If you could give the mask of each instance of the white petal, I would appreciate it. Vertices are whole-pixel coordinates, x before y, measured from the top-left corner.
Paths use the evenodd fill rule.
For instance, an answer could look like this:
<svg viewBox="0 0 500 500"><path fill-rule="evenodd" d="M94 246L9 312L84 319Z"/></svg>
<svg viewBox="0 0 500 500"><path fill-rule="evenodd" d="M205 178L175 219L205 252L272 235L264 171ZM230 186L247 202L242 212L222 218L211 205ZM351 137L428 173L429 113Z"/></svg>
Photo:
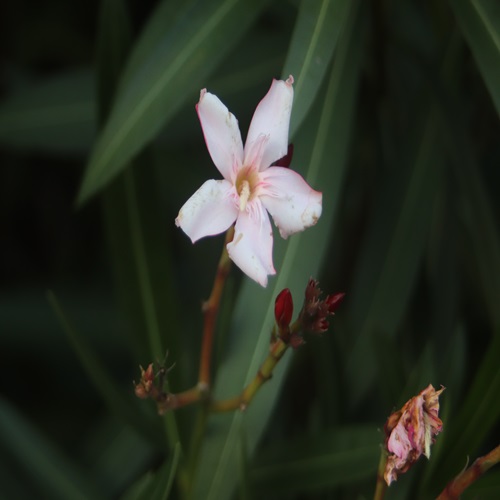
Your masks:
<svg viewBox="0 0 500 500"><path fill-rule="evenodd" d="M247 157L252 149L253 143L259 139L259 136L265 136L267 140L264 145L264 149L260 165L257 166L262 170L268 167L275 161L281 158L287 154L289 125L293 99L293 77L290 76L287 81L277 80L273 80L271 87L267 94L258 105L253 116L249 129L245 147L245 164L248 164Z"/></svg>
<svg viewBox="0 0 500 500"><path fill-rule="evenodd" d="M272 229L269 218L258 199L248 204L249 211L240 212L235 227L235 234L232 242L227 245L227 249L230 257L241 270L251 278L265 288L267 285L267 276L276 274L273 264L272 257L273 240Z"/></svg>
<svg viewBox="0 0 500 500"><path fill-rule="evenodd" d="M322 211L322 193L313 190L297 172L284 167L271 167L260 173L262 185L259 197L262 203L272 216L275 223L279 230L282 237L286 239L290 235L301 231L317 223Z"/></svg>
<svg viewBox="0 0 500 500"><path fill-rule="evenodd" d="M193 243L203 237L218 234L228 229L235 220L238 214L238 209L237 202L233 186L229 181L223 180L208 180L196 191L182 207L175 221L176 225L181 228L191 239Z"/></svg>
<svg viewBox="0 0 500 500"><path fill-rule="evenodd" d="M196 107L203 131L208 150L214 163L222 175L227 180L234 180L233 170L238 168L241 164L243 157L243 148L241 136L237 120L224 104L214 95L203 89L200 94L200 100Z"/></svg>

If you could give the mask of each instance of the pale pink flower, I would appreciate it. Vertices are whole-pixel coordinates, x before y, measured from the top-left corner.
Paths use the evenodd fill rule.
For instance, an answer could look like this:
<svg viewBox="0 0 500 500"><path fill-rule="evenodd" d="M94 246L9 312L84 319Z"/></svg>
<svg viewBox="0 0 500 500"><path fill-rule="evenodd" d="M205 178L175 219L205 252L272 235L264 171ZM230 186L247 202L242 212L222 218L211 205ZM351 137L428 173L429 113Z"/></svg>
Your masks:
<svg viewBox="0 0 500 500"><path fill-rule="evenodd" d="M407 471L418 459L423 454L430 459L430 448L436 436L442 429L442 421L438 418L439 408L439 396L444 391L444 387L437 391L430 385L417 396L411 399L399 410L391 415L385 425L386 441L386 448L389 453L384 474L384 478L388 485L397 479L398 475Z"/></svg>
<svg viewBox="0 0 500 500"><path fill-rule="evenodd" d="M216 96L203 89L196 107L209 153L223 180L207 180L182 207L175 221L191 239L193 243L203 237L223 233L235 222L235 232L233 240L226 245L229 256L242 271L263 286L267 286L267 276L275 273L272 256L273 240L272 228L267 211L271 215L283 238L314 225L320 216L322 209L322 194L312 189L299 174L287 168L272 165L287 154L289 124L293 98L293 76L284 81L273 80L271 88L255 110L244 148L236 118Z"/></svg>

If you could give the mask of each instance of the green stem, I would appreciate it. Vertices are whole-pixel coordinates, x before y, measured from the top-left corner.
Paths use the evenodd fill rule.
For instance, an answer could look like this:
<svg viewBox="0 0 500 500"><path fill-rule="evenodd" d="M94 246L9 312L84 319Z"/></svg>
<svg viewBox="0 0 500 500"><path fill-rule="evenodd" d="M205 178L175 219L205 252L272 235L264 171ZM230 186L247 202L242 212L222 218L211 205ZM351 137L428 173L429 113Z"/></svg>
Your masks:
<svg viewBox="0 0 500 500"><path fill-rule="evenodd" d="M214 412L224 412L236 410L236 409L245 410L255 396L262 385L271 378L274 368L283 356L289 346L279 338L271 344L268 355L254 378L244 389L241 394L233 398L220 401L213 401L209 409Z"/></svg>
<svg viewBox="0 0 500 500"><path fill-rule="evenodd" d="M384 474L387 461L387 453L385 449L381 446L381 453L377 473L376 485L376 489L374 495L374 500L381 500L384 498L387 488L387 484L384 478Z"/></svg>

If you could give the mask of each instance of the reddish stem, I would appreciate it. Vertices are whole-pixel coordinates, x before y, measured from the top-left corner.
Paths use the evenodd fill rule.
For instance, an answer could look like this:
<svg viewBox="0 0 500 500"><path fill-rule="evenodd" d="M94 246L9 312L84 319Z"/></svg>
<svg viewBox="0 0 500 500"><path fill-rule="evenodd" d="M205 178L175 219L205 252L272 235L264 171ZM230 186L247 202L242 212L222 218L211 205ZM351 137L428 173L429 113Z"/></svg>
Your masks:
<svg viewBox="0 0 500 500"><path fill-rule="evenodd" d="M470 467L459 474L450 482L439 496L437 500L454 500L459 499L460 495L474 482L478 479L490 468L494 465L500 462L500 445L499 445L486 455L477 459Z"/></svg>
<svg viewBox="0 0 500 500"><path fill-rule="evenodd" d="M221 257L220 258L216 273L212 290L209 298L203 305L204 321L202 345L199 372L198 387L201 392L206 393L209 391L211 379L211 363L214 335L216 321L223 289L230 269L230 260L226 248L227 243L232 241L234 234L234 227L232 226L227 232Z"/></svg>

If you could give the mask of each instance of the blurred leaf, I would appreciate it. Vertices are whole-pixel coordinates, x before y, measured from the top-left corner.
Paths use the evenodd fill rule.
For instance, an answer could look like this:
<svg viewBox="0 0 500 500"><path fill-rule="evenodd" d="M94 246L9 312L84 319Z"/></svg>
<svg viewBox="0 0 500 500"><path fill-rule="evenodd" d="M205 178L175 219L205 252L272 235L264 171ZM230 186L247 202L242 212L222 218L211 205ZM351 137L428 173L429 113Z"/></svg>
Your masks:
<svg viewBox="0 0 500 500"><path fill-rule="evenodd" d="M355 482L368 478L375 477L381 450L382 435L375 426L354 426L325 431L316 435L303 437L276 443L256 456L255 465L251 472L254 489L266 498L271 498L275 495L305 493Z"/></svg>
<svg viewBox="0 0 500 500"><path fill-rule="evenodd" d="M104 498L95 485L71 460L68 456L63 455L61 451L56 448L41 434L19 413L6 401L0 398L0 443L3 449L2 455L8 454L35 479L40 489L49 498L68 500L78 499L82 500L90 498L95 499Z"/></svg>
<svg viewBox="0 0 500 500"><path fill-rule="evenodd" d="M494 212L494 206L482 179L481 168L476 158L477 154L474 150L473 142L462 111L462 95L457 94L457 68L451 68L446 73L445 87L440 94L439 108L443 131L453 168L452 172L457 182L458 188L454 193L455 209L465 230L473 259L473 272L478 274L481 283L483 287L483 298L485 302L495 331L500 331L500 310L498 306L498 298L500 294L500 234Z"/></svg>
<svg viewBox="0 0 500 500"><path fill-rule="evenodd" d="M386 408L394 408L398 403L404 391L405 383L407 374L404 368L405 364L400 352L400 348L393 340L393 338L383 335L374 334L371 343L371 347L373 354L376 359L376 367L381 395L383 396Z"/></svg>
<svg viewBox="0 0 500 500"><path fill-rule="evenodd" d="M72 70L65 73L31 84L7 96L0 104L0 142L9 147L24 149L35 149L59 153L81 153L89 150L96 131L95 93L93 83L94 76L89 69Z"/></svg>
<svg viewBox="0 0 500 500"><path fill-rule="evenodd" d="M99 120L101 124L106 120L111 109L117 84L132 42L132 31L128 12L124 0L102 0L100 11L97 47L98 63L98 86Z"/></svg>
<svg viewBox="0 0 500 500"><path fill-rule="evenodd" d="M350 394L352 404L358 403L372 382L376 367L369 338L376 331L380 331L391 337L395 335L409 300L418 268L422 258L430 223L432 203L439 187L443 158L436 141L438 129L435 112L427 113L425 120L418 122L413 134L418 146L408 149L412 152L403 159L408 164L401 166L399 171L391 173L379 191L372 222L363 245L350 300L352 327L357 336L347 363L347 377L351 383ZM359 377L359 369L362 365L364 375Z"/></svg>
<svg viewBox="0 0 500 500"><path fill-rule="evenodd" d="M356 9L357 1L345 0L302 0L283 71L283 78L286 79L291 74L295 79L294 91L295 95L295 103L290 126L290 137L294 135L310 109L327 72L340 34L350 9Z"/></svg>
<svg viewBox="0 0 500 500"><path fill-rule="evenodd" d="M498 114L500 115L500 3L496 0L449 0L457 19L458 23L468 43L494 103Z"/></svg>
<svg viewBox="0 0 500 500"><path fill-rule="evenodd" d="M117 498L131 483L131 478L139 477L150 464L155 461L158 454L158 448L157 443L146 442L142 437L135 432L133 428L109 415L104 415L100 420L95 422L86 435L81 454L85 463L89 464L87 468L103 487L107 498Z"/></svg>
<svg viewBox="0 0 500 500"><path fill-rule="evenodd" d="M316 274L326 251L331 227L335 216L346 163L351 127L354 115L354 105L359 73L364 25L355 22L355 11L348 21L349 29L344 30L324 99L320 103L319 122L311 123L296 140L295 154L300 157L295 159L297 165L309 165L306 177L310 185L327 190L328 194L323 200L323 214L317 226L291 238L287 245L276 238L274 251L278 274L273 284L265 291L249 280L244 283L236 306L233 324L233 335L228 339L227 346L228 354L218 371L215 392L218 398L231 397L238 393L254 377L268 350L270 328L272 327L274 297L285 287L289 287L295 297L299 300L310 276ZM263 387L245 413L237 412L231 415L214 415L209 422L210 433L207 437L199 462L203 464L196 479L195 498L223 500L229 498L234 490L238 475L237 446L243 424L246 431L249 454L254 452L277 398L290 357L286 355L274 372L272 381Z"/></svg>
<svg viewBox="0 0 500 500"><path fill-rule="evenodd" d="M137 400L132 398L132 391L129 392L130 396L126 396L121 389L114 382L94 352L87 343L86 338L76 331L69 322L54 294L49 290L47 297L50 304L58 318L60 323L83 367L99 393L103 399L116 416L120 417L129 423L150 441L154 443L158 442L158 427L155 421L148 421L144 415L140 413Z"/></svg>
<svg viewBox="0 0 500 500"><path fill-rule="evenodd" d="M80 205L113 178L154 136L172 117L186 99L195 96L203 81L216 69L217 65L241 37L258 15L266 0L207 0L189 4L179 11L173 29L165 31L160 39L157 31L161 24L155 22L156 12L144 31L138 44L139 50L149 49L136 69L137 56L131 55L131 64L136 70L132 76L125 70L127 76L120 87L111 115L95 147L86 170L78 199Z"/></svg>
<svg viewBox="0 0 500 500"><path fill-rule="evenodd" d="M456 205L459 216L467 235L467 241L472 251L474 272L478 274L482 286L483 298L490 317L491 323L498 333L500 329L500 310L498 306L498 297L500 297L500 235L491 200L481 177L480 168L476 160L471 143L463 123L463 118L455 112L456 108L448 106L446 110L444 127L450 155L453 165L453 173L457 180L458 188L456 195Z"/></svg>
<svg viewBox="0 0 500 500"><path fill-rule="evenodd" d="M164 359L167 350L175 361L179 356L177 320L177 301L174 294L170 253L166 233L160 228L165 227L155 196L155 182L153 169L148 165L141 165L140 169L135 166L128 169L106 189L103 198L106 229L117 286L117 290L127 316L131 322L131 328L136 341L135 345L137 357L148 356L141 362L145 364ZM166 426L169 442L173 443L179 440L177 432L174 412L169 412L163 420ZM176 382L181 373L178 369L171 373L170 380Z"/></svg>
<svg viewBox="0 0 500 500"><path fill-rule="evenodd" d="M498 423L500 416L500 406L498 402L498 395L500 391L500 372L499 368L500 350L500 335L496 335L492 339L466 397L460 404L454 416L450 421L446 436L445 448L440 456L440 467L436 469L434 475L443 478L452 478L465 466L468 457L473 457L479 450L485 438ZM454 392L453 388L449 387L447 391Z"/></svg>
<svg viewBox="0 0 500 500"><path fill-rule="evenodd" d="M123 495L122 500L167 500L171 491L178 468L181 452L181 447L178 442L173 448L173 452L171 458L164 463L155 474L149 472L138 481Z"/></svg>
<svg viewBox="0 0 500 500"><path fill-rule="evenodd" d="M174 327L175 307L170 270L166 241L162 238L160 210L155 206L154 181L150 176L151 170L143 167L140 175L135 174L133 167L129 167L104 194L104 211L108 239L114 263L115 274L124 304L130 307L129 313L135 319L136 337L142 338L145 330L149 343L149 356L145 364L164 359L165 351L163 333ZM106 0L102 5L100 21L99 68L99 100L101 119L105 118L115 98L114 93L130 43L130 26L125 3L121 0ZM171 411L162 421L170 446L179 440L176 419ZM166 340L175 353L175 340L170 335ZM162 309L159 305L160 301L168 305ZM160 326L160 317L165 318L164 324ZM164 310L165 316L160 315L159 310ZM142 186L147 186L145 190L141 191ZM139 346L145 343L138 341Z"/></svg>

